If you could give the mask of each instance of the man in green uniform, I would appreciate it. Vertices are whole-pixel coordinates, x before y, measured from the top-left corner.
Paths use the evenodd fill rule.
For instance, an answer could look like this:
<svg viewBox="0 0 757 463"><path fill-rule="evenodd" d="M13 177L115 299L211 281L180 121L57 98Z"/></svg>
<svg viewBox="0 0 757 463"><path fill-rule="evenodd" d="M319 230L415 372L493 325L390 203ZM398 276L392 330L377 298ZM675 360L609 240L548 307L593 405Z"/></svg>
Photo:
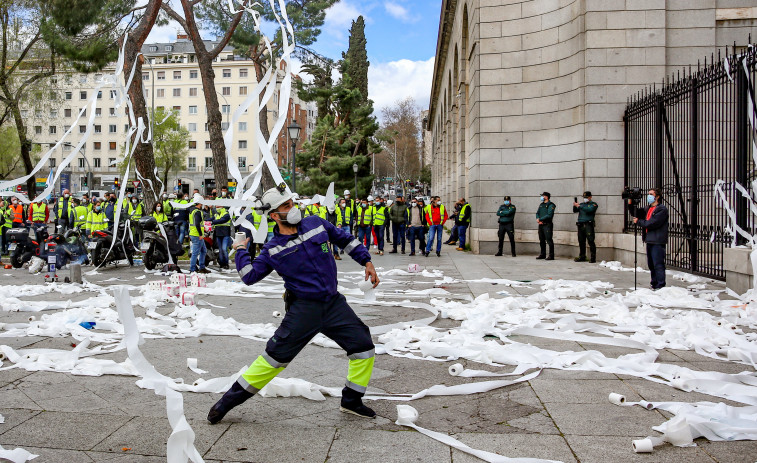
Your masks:
<svg viewBox="0 0 757 463"><path fill-rule="evenodd" d="M504 203L499 208L497 212L499 219L498 244L498 251L495 256L503 256L503 245L505 233L509 236L512 257L516 257L514 234L514 219L516 212L516 207L511 202L511 196L504 196Z"/></svg>
<svg viewBox="0 0 757 463"><path fill-rule="evenodd" d="M538 233L540 244L540 253L537 259L554 260L553 224L554 212L556 208L555 204L551 202L551 196L549 192L543 192L541 196L541 202L536 214L536 218L538 225ZM549 255L546 254L546 248L549 244Z"/></svg>
<svg viewBox="0 0 757 463"><path fill-rule="evenodd" d="M592 195L590 191L585 191L583 195L583 203L574 202L573 208L573 212L578 214L577 224L579 248L579 256L573 260L577 262L587 262L586 249L586 243L588 240L590 251L590 262L595 263L596 259L595 232L594 234L595 222L595 215L598 208L598 204L592 201Z"/></svg>

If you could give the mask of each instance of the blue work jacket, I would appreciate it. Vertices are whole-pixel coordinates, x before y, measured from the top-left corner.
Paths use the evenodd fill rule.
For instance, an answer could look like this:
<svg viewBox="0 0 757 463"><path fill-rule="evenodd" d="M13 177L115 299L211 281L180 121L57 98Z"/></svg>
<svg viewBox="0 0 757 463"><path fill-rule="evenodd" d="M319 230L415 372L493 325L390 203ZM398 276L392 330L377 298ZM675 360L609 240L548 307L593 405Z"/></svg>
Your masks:
<svg viewBox="0 0 757 463"><path fill-rule="evenodd" d="M283 278L285 288L294 294L297 298L320 301L331 300L337 293L337 269L333 255L328 246L329 241L342 248L359 264L364 265L371 261L370 253L362 244L351 235L318 216L307 216L297 226L297 235L283 235L279 233L278 225L274 227L274 237L265 244L258 257L252 260L247 249L240 249L236 252L235 261L240 276L245 284L251 285L263 279L274 270Z"/></svg>

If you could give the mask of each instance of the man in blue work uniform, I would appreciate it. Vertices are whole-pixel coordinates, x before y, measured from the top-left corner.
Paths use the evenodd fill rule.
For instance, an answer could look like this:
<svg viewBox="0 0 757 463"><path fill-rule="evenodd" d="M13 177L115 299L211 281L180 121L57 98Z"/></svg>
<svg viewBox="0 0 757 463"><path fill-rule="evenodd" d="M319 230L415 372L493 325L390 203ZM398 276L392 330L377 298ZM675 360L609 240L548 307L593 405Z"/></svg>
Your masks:
<svg viewBox="0 0 757 463"><path fill-rule="evenodd" d="M337 289L337 268L328 246L329 241L344 249L346 253L365 268L365 280L371 279L374 287L378 286L379 280L367 249L348 233L316 215L302 219L301 211L293 203L292 196L283 184L266 192L262 198L263 205L268 208L269 218L275 222L274 238L265 245L257 258L252 261L247 249L248 239L234 242L236 265L243 282L248 285L258 282L275 270L284 280L286 314L281 324L267 344L265 350L211 409L207 419L212 424L219 422L232 408L244 402L260 390L288 365L319 331L333 340L348 353L349 365L346 386L342 389L341 411L369 418L375 417L375 412L361 403L372 373L375 352L369 329L357 316Z"/></svg>

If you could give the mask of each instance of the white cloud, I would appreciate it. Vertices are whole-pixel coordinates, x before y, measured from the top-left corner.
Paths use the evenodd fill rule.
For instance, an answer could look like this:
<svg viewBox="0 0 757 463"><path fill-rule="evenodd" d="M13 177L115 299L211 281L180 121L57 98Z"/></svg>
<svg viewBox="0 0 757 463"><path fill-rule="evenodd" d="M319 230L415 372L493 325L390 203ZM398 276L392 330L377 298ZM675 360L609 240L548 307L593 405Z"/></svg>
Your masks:
<svg viewBox="0 0 757 463"><path fill-rule="evenodd" d="M345 41L353 20L358 18L362 14L354 4L345 0L341 0L335 4L326 11L326 17L323 29L328 34L341 41Z"/></svg>
<svg viewBox="0 0 757 463"><path fill-rule="evenodd" d="M426 108L429 104L434 63L433 57L425 61L413 61L405 59L383 63L371 63L369 70L369 96L374 102L375 114L380 117L381 110L409 96L413 98L421 108Z"/></svg>
<svg viewBox="0 0 757 463"><path fill-rule="evenodd" d="M388 14L397 19L404 22L415 22L418 18L411 16L409 10L403 6L397 3L389 1L384 3L384 7Z"/></svg>

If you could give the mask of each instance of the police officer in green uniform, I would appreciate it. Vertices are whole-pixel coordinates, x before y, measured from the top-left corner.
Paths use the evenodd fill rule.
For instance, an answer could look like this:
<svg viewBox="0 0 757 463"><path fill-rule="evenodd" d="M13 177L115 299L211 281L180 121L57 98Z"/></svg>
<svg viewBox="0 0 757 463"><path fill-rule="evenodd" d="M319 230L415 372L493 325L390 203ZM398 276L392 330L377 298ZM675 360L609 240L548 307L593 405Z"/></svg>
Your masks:
<svg viewBox="0 0 757 463"><path fill-rule="evenodd" d="M577 262L587 262L586 249L586 243L588 240L590 252L590 263L596 263L595 228L595 215L598 208L598 204L592 201L592 195L590 191L585 191L583 195L583 203L574 202L573 208L573 212L578 214L577 224L579 248L579 256L573 260Z"/></svg>
<svg viewBox="0 0 757 463"><path fill-rule="evenodd" d="M514 219L516 212L516 207L512 204L510 196L504 196L504 203L499 208L497 212L499 219L498 244L498 251L495 256L503 256L503 247L504 237L507 232L509 238L512 256L516 257L514 233Z"/></svg>
<svg viewBox="0 0 757 463"><path fill-rule="evenodd" d="M536 213L536 218L538 225L538 233L540 244L540 253L537 259L554 260L553 224L554 212L556 208L555 204L551 202L551 196L549 192L543 192L541 196L541 203ZM547 244L549 247L549 254L547 255L546 250Z"/></svg>

